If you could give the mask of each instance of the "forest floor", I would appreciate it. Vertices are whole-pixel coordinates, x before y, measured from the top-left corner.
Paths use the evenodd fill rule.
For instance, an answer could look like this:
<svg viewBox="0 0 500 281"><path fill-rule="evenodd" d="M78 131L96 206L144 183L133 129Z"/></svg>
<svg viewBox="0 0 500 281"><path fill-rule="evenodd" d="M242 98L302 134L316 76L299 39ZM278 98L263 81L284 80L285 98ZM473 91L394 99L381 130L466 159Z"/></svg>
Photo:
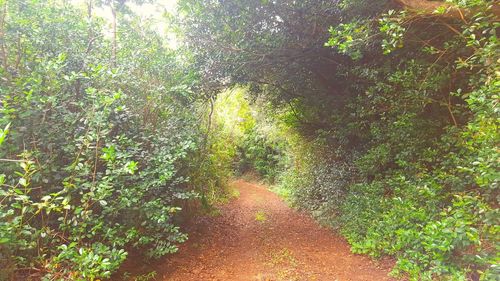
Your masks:
<svg viewBox="0 0 500 281"><path fill-rule="evenodd" d="M186 229L190 236L189 241L180 246L179 252L153 265L148 269L156 271L156 280L186 281L221 280L277 281L281 280L292 281L314 280L321 281L345 281L349 280L370 281L395 280L387 276L393 263L389 260L374 261L365 256L352 254L346 241L339 235L320 225L308 216L290 208L276 195L263 186L241 180L232 183L239 196L221 207L218 215L200 217Z"/></svg>

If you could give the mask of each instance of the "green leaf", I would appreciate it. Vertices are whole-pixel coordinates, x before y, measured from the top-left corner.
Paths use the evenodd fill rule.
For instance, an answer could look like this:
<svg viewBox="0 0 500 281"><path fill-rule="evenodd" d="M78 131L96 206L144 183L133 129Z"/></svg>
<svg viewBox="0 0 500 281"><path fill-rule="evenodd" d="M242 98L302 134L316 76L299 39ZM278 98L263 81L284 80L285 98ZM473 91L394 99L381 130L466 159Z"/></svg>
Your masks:
<svg viewBox="0 0 500 281"><path fill-rule="evenodd" d="M8 133L9 133L9 129L11 124L10 122L9 125L8 123L4 129L2 129L4 130L0 129L0 144L1 146L3 142L4 142L6 138Z"/></svg>
<svg viewBox="0 0 500 281"><path fill-rule="evenodd" d="M24 178L20 178L19 180L19 184L25 187L29 186L28 185L28 183L26 179Z"/></svg>

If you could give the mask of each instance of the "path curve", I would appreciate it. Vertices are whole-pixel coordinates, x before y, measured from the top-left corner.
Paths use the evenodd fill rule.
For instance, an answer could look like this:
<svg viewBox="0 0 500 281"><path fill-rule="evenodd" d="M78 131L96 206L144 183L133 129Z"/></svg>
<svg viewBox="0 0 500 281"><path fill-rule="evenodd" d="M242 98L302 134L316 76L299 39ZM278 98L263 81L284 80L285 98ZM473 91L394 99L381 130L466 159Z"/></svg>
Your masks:
<svg viewBox="0 0 500 281"><path fill-rule="evenodd" d="M375 262L365 256L352 254L346 241L341 237L330 230L320 226L313 219L290 208L276 195L263 186L239 180L232 184L239 192L239 196L227 204L220 207L220 216L199 217L189 231L190 239L180 247L179 252L156 265L157 280L174 281L201 281L209 280L232 281L351 281L374 281L395 280L387 276L393 263L389 261Z"/></svg>

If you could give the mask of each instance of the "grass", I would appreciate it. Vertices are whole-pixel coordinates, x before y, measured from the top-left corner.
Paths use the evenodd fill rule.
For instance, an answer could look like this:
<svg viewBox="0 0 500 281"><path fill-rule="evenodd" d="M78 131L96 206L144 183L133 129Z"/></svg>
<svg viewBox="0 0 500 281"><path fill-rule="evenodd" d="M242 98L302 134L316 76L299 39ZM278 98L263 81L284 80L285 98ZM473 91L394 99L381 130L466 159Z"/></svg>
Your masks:
<svg viewBox="0 0 500 281"><path fill-rule="evenodd" d="M124 273L123 280L130 281L147 281L156 280L157 272L155 271L151 271L151 272L137 276L130 276L130 274L128 273Z"/></svg>
<svg viewBox="0 0 500 281"><path fill-rule="evenodd" d="M257 211L255 215L255 220L259 222L265 222L267 219L267 217L264 211L260 210L262 211Z"/></svg>
<svg viewBox="0 0 500 281"><path fill-rule="evenodd" d="M281 185L274 185L269 189L276 194L281 198L289 205L291 205L293 196L293 190L285 187Z"/></svg>
<svg viewBox="0 0 500 281"><path fill-rule="evenodd" d="M232 200L239 197L240 193L238 189L232 184L228 184L222 188L223 192L209 192L206 198L206 203L202 203L204 209L204 213L209 216L216 217L221 215L221 210L217 206L223 205L228 203Z"/></svg>
<svg viewBox="0 0 500 281"><path fill-rule="evenodd" d="M240 193L238 189L234 187L230 187L229 192L230 199L231 198L238 198L240 195Z"/></svg>
<svg viewBox="0 0 500 281"><path fill-rule="evenodd" d="M270 259L270 263L275 266L279 265L286 266L296 267L298 263L292 252L288 249L287 248L283 248L282 250L271 253Z"/></svg>
<svg viewBox="0 0 500 281"><path fill-rule="evenodd" d="M286 248L281 249L270 254L269 261L268 263L277 270L276 274L277 280L288 281L294 281L303 280L301 274L299 267L299 263L298 261L290 250Z"/></svg>

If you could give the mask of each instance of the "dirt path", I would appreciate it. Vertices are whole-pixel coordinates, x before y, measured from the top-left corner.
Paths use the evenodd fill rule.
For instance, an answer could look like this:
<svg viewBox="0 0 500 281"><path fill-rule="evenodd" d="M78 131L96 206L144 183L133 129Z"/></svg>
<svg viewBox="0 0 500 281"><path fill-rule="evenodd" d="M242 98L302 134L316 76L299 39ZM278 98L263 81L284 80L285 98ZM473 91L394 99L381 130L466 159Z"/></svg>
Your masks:
<svg viewBox="0 0 500 281"><path fill-rule="evenodd" d="M361 280L366 281L393 280L387 276L391 264L389 261L376 263L363 256L351 254L347 243L339 236L320 226L310 218L291 209L273 193L258 185L239 180L233 183L241 195L230 203L221 207L221 216L200 218L191 230L189 242L181 246L179 253L156 266L157 280L187 281L218 280L319 280L332 281Z"/></svg>

